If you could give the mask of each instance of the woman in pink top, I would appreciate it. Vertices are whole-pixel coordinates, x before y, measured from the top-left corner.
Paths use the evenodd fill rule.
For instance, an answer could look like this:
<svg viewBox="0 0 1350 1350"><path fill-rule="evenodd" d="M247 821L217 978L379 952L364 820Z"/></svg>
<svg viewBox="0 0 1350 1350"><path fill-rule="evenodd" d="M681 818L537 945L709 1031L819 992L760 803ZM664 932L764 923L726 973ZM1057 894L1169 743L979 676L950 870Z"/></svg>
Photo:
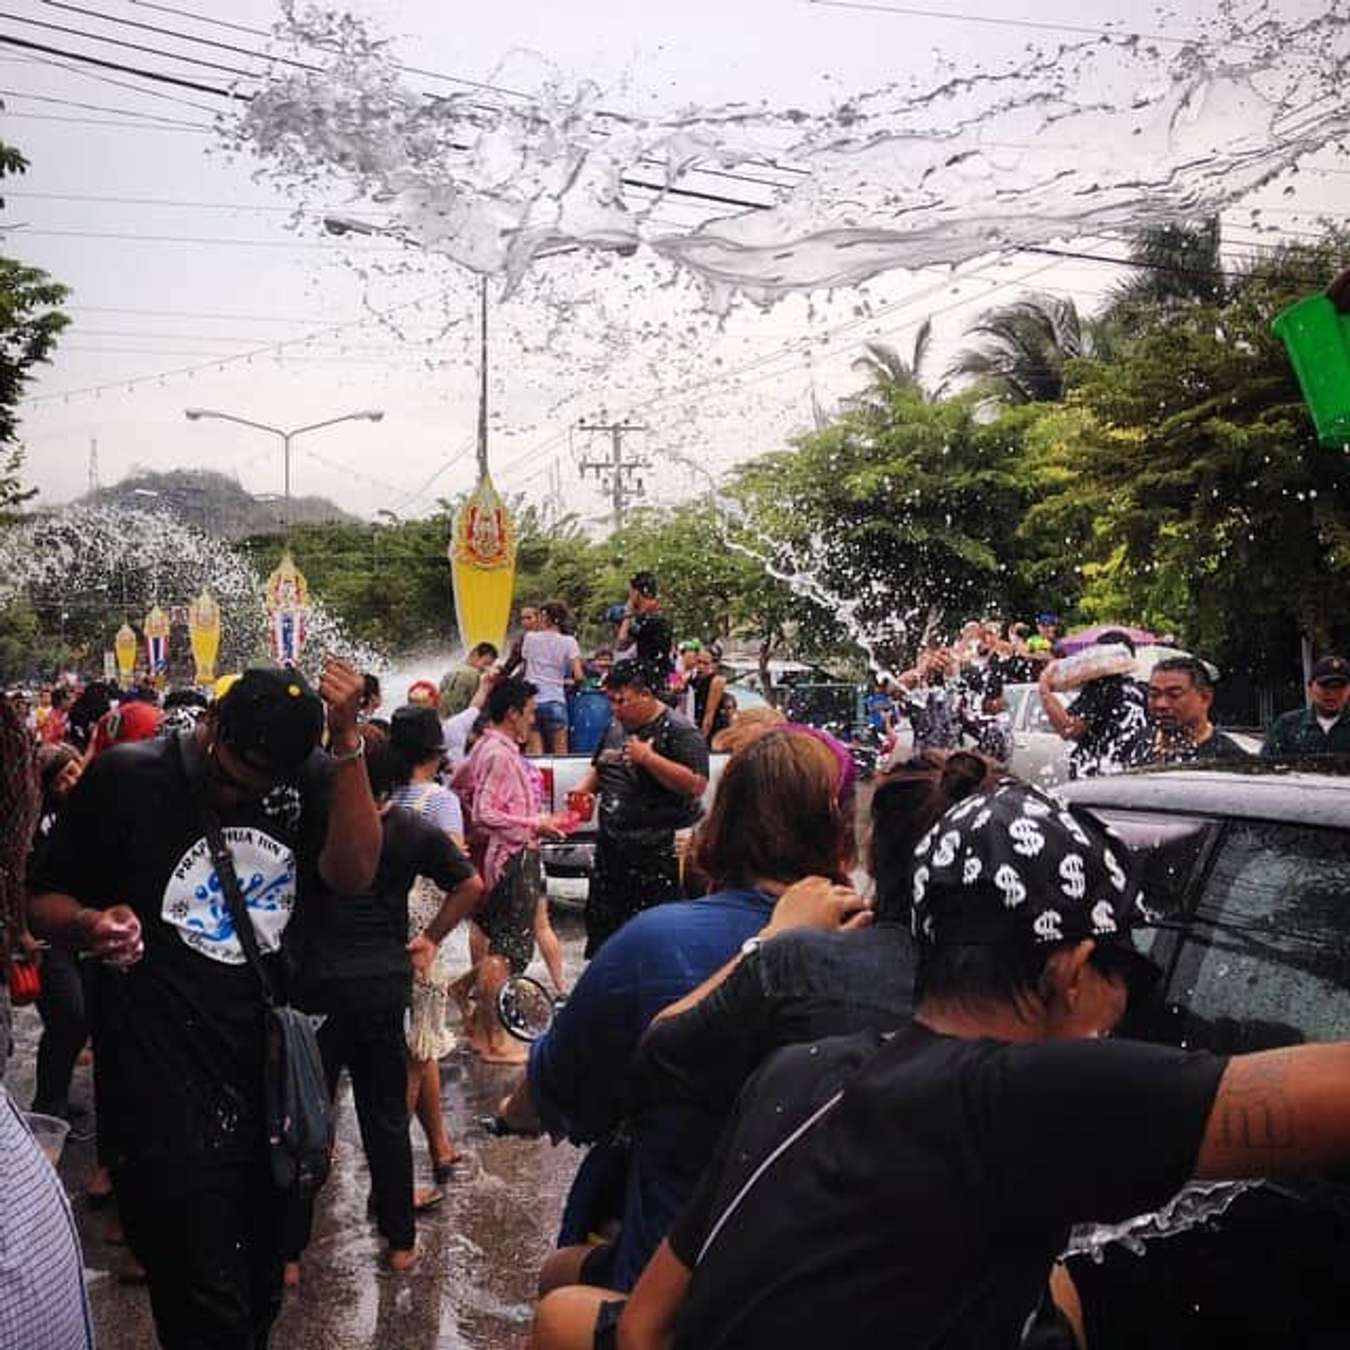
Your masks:
<svg viewBox="0 0 1350 1350"><path fill-rule="evenodd" d="M487 698L489 724L451 781L466 811L470 852L489 892L477 919L488 940L488 954L453 990L466 1006L470 981L477 1010L472 1023L466 1018L469 1042L485 1061L523 1063L526 1051L505 1034L496 1016L496 996L509 973L523 974L538 943L556 990L563 992L561 946L549 922L538 845L540 837L563 838L552 816L541 812L540 776L519 749L533 727L536 690L527 680L511 679L499 682Z"/></svg>

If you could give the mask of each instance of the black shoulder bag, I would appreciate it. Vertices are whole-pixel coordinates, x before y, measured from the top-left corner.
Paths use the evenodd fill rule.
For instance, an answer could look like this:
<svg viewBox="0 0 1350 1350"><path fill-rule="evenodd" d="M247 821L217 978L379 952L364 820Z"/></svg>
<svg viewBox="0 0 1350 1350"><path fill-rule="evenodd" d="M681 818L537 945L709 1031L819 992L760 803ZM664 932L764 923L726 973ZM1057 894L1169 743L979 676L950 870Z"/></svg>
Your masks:
<svg viewBox="0 0 1350 1350"><path fill-rule="evenodd" d="M206 802L199 773L194 775L185 762L215 870L245 957L256 975L265 1008L265 1041L263 1071L264 1119L271 1172L276 1186L283 1192L310 1195L322 1185L329 1172L334 1133L332 1108L314 1027L307 1015L278 1001L266 970L230 852L217 814Z"/></svg>

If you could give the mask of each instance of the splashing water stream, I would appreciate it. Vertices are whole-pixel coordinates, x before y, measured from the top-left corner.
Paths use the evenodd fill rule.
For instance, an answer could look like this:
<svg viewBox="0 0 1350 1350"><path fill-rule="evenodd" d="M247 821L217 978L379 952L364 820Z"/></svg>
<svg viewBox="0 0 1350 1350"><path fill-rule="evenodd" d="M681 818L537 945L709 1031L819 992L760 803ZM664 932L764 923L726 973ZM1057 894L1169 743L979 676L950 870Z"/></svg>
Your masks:
<svg viewBox="0 0 1350 1350"><path fill-rule="evenodd" d="M216 596L222 610L222 642L217 668L222 674L267 657L261 579L252 564L226 542L205 534L165 513L108 506L70 506L34 517L0 535L0 607L21 596L42 607L70 610L76 630L87 632L106 647L125 618L138 627L151 604L186 605L204 586ZM324 654L340 655L366 670L382 668L381 656L351 639L320 601L312 601L302 668L313 676Z"/></svg>
<svg viewBox="0 0 1350 1350"><path fill-rule="evenodd" d="M853 95L824 112L730 104L643 118L613 112L597 85L556 78L526 100L494 100L479 90L426 99L407 88L392 49L347 13L289 6L275 32L280 46L319 59L319 71L279 66L226 130L229 144L257 156L261 172L303 198L341 192L380 206L392 233L475 271L503 274L508 293L519 285L535 259L571 246L610 256L642 247L698 277L711 310L725 313L738 294L763 305L791 292L854 284L893 268L948 264L1061 239L1192 219L1237 203L1350 129L1350 110L1342 96L1350 44L1346 0L1321 5L1222 4L1175 48L1123 33L1032 49L1007 70L966 72L950 66L929 82L896 83ZM673 234L656 215L670 191L705 169L755 171L762 210L736 205L689 230ZM658 191L635 200L634 185L655 180Z"/></svg>

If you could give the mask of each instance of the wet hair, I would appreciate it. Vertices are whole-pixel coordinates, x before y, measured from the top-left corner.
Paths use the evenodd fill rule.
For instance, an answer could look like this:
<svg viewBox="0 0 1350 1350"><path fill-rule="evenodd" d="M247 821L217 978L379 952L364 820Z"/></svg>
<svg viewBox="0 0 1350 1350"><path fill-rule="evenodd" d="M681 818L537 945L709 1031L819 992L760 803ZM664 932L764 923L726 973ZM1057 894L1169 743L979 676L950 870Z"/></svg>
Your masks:
<svg viewBox="0 0 1350 1350"><path fill-rule="evenodd" d="M539 611L553 627L564 633L570 632L571 624L571 613L566 603L559 599L552 599L545 602L539 607Z"/></svg>
<svg viewBox="0 0 1350 1350"><path fill-rule="evenodd" d="M470 657L485 657L494 662L499 655L498 648L491 642L483 641L476 644L469 653Z"/></svg>
<svg viewBox="0 0 1350 1350"><path fill-rule="evenodd" d="M652 599L657 597L659 593L659 584L655 574L646 570L635 573L630 579L630 588L646 598Z"/></svg>
<svg viewBox="0 0 1350 1350"><path fill-rule="evenodd" d="M381 695L381 685L377 676L368 672L362 675L363 684L362 705L368 705L373 699L378 700Z"/></svg>
<svg viewBox="0 0 1350 1350"><path fill-rule="evenodd" d="M51 708L58 708L65 707L70 700L70 691L66 688L62 686L56 686L51 691Z"/></svg>
<svg viewBox="0 0 1350 1350"><path fill-rule="evenodd" d="M1133 656L1137 650L1134 640L1123 630L1109 630L1097 636L1094 646L1118 645L1126 647Z"/></svg>
<svg viewBox="0 0 1350 1350"><path fill-rule="evenodd" d="M909 923L912 898L912 877L915 845L950 807L995 782L1000 772L990 759L969 750L949 751L929 749L887 774L875 789L871 803L867 864L875 885L875 915L879 922Z"/></svg>
<svg viewBox="0 0 1350 1350"><path fill-rule="evenodd" d="M1153 666L1153 673L1163 672L1184 673L1189 676L1194 687L1199 690L1206 691L1213 689L1213 683L1203 662L1192 656L1176 656L1162 659Z"/></svg>
<svg viewBox="0 0 1350 1350"><path fill-rule="evenodd" d="M608 690L623 688L631 688L639 692L651 692L650 682L647 674L637 662L630 660L623 660L614 664L604 679L604 687Z"/></svg>
<svg viewBox="0 0 1350 1350"><path fill-rule="evenodd" d="M537 695L537 687L529 681L519 678L512 678L497 683L489 694L486 703L486 712L490 721L495 724L504 721L509 714L523 710L530 699Z"/></svg>
<svg viewBox="0 0 1350 1350"><path fill-rule="evenodd" d="M717 886L747 885L759 878L790 884L812 874L838 878L849 847L849 825L836 799L837 767L827 747L812 738L786 731L771 731L730 759L719 782L712 807L695 836L694 855L698 869Z"/></svg>

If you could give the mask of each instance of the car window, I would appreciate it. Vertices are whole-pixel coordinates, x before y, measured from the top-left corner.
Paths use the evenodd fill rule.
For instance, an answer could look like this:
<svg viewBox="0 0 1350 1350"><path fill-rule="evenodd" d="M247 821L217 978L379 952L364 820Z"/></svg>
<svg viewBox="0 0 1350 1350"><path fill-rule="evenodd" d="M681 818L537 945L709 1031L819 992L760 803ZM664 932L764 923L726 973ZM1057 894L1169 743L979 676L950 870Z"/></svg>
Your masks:
<svg viewBox="0 0 1350 1350"><path fill-rule="evenodd" d="M1296 1041L1350 1038L1350 850L1344 830L1248 821L1229 827L1202 892L1178 970L1180 978L1174 994L1202 1026L1218 1026L1225 1031L1217 1048L1248 1049Z"/></svg>
<svg viewBox="0 0 1350 1350"><path fill-rule="evenodd" d="M1095 808L1092 812L1122 838L1134 864L1134 879L1143 890L1147 909L1166 918L1175 918L1183 906L1188 882L1195 870L1201 851L1216 822L1206 817ZM1160 931L1156 928L1142 927L1135 932L1135 943L1142 950L1150 952Z"/></svg>
<svg viewBox="0 0 1350 1350"><path fill-rule="evenodd" d="M1022 723L1022 728L1031 733L1057 734L1046 712L1038 689L1034 687L1027 690L1025 718ZM1070 708L1077 697L1077 689L1060 692L1060 700Z"/></svg>

